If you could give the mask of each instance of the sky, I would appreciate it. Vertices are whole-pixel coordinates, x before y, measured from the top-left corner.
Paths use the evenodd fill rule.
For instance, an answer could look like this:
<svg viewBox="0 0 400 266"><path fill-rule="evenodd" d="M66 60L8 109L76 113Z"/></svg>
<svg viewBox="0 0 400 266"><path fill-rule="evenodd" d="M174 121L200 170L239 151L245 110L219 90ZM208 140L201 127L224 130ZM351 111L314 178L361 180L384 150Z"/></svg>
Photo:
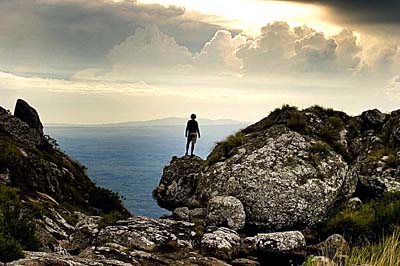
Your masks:
<svg viewBox="0 0 400 266"><path fill-rule="evenodd" d="M44 123L71 123L86 124L146 120L167 117L187 117L192 113L212 119L226 118L254 122L268 115L270 111L286 103L303 108L316 104L337 109L356 115L367 109L377 108L386 113L400 108L400 0L367 1L329 0L270 1L254 0L20 0L0 0L0 106L13 110L16 99L23 98L36 107Z"/></svg>

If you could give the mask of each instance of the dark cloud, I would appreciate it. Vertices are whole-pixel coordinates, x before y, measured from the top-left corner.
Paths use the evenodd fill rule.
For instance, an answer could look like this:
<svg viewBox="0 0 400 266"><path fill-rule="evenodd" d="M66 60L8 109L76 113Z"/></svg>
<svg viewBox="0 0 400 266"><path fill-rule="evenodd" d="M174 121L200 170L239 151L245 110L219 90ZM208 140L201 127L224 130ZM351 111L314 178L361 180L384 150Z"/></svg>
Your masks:
<svg viewBox="0 0 400 266"><path fill-rule="evenodd" d="M78 70L85 68L97 67L107 62L106 55L110 49L134 33L137 28L150 24L157 25L164 32L176 37L177 42L193 50L200 49L204 43L210 39L220 27L200 22L196 22L184 17L185 10L180 7L142 4L131 1L124 1L115 3L111 1L97 0L86 1L82 0L34 0L30 1L20 0L14 0L4 1L0 0L0 69L7 71L22 73L36 72L41 73L50 73L56 76L67 77Z"/></svg>
<svg viewBox="0 0 400 266"><path fill-rule="evenodd" d="M365 23L370 24L400 24L400 0L327 0L284 0L288 1L322 5L327 7L332 10L329 15L333 18L338 19L342 22L354 24L361 24Z"/></svg>

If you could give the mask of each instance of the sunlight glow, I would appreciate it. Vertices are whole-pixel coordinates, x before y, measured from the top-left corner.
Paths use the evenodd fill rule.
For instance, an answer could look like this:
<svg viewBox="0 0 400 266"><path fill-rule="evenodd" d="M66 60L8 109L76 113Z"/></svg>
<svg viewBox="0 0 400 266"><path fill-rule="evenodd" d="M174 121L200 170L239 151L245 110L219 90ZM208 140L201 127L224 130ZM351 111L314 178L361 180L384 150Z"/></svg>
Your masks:
<svg viewBox="0 0 400 266"><path fill-rule="evenodd" d="M202 18L208 22L230 28L241 29L245 34L256 35L260 32L260 28L270 22L277 21L286 21L292 26L296 26L306 24L318 30L323 31L329 34L334 34L339 30L336 26L321 21L320 15L322 11L318 6L284 2L274 1L240 0L139 0L139 3L144 3L146 4L155 3L168 6L168 5L183 6L189 15L194 12L205 14L207 18Z"/></svg>

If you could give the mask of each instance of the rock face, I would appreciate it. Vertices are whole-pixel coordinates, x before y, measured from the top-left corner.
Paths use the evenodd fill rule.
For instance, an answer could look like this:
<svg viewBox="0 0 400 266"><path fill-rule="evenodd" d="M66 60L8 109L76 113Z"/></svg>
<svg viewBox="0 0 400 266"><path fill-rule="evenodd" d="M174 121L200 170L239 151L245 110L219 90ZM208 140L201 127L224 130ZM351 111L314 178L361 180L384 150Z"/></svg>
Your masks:
<svg viewBox="0 0 400 266"><path fill-rule="evenodd" d="M191 160L175 157L165 169L158 188L153 192L160 206L173 210L177 207L190 207L194 203L209 207L207 221L209 225L228 226L237 230L242 226L229 226L228 222L242 213L240 204L226 212L222 203L213 209L215 198L234 197L242 204L245 215L245 225L249 229L273 231L294 230L309 228L326 218L329 211L340 202L346 201L356 195L362 200L370 195L379 195L387 191L400 191L400 158L400 134L400 112L394 112L390 115L384 115L377 109L364 112L361 116L351 117L344 113L318 107L313 107L300 111L292 107L284 107L274 111L266 118L246 128L217 145L206 160L197 159Z"/></svg>
<svg viewBox="0 0 400 266"><path fill-rule="evenodd" d="M18 99L15 108L14 112L14 116L18 118L29 125L30 128L38 130L38 131L42 136L43 134L43 126L41 122L38 114L36 110L32 107L25 101L21 99Z"/></svg>
<svg viewBox="0 0 400 266"><path fill-rule="evenodd" d="M329 207L333 205L338 198L354 191L343 191L346 182L352 184L349 189L354 190L356 181L352 175L351 170L341 157L334 152L327 153L317 165L309 161L311 147L317 140L300 134L282 126L277 126L269 129L261 134L249 137L246 143L241 146L237 154L223 162L214 164L207 168L198 169L190 169L193 173L183 176L172 170L179 168L181 160L173 160L165 170L169 182L176 184L189 176L196 176L197 183L192 187L192 194L187 196L192 200L206 201L218 196L233 196L243 204L247 222L251 226L272 230L278 230L302 227L314 224L323 218ZM228 217L218 218L218 211L211 210L208 220L212 222L226 219L232 221L238 216L243 217L240 203L229 210ZM185 205L185 198L177 201L175 196L171 201L163 195L157 194L157 198L172 205L174 204ZM173 186L176 195L182 195L190 190L186 187L182 193L179 186ZM241 222L236 222L235 229L242 227ZM162 189L166 188L163 176L161 183ZM219 216L223 215L224 207L219 207L221 212ZM210 207L215 205L214 200L209 202Z"/></svg>
<svg viewBox="0 0 400 266"><path fill-rule="evenodd" d="M209 225L218 226L226 226L234 230L240 230L244 228L246 216L243 205L237 198L230 196L216 196L218 197L211 198L208 204L207 217L206 223Z"/></svg>
<svg viewBox="0 0 400 266"><path fill-rule="evenodd" d="M39 145L43 143L43 131L38 130L38 128L33 128L28 124L20 119L12 115L4 109L0 107L0 130L9 134L14 138L25 145L30 147L34 147ZM39 122L40 124L40 119Z"/></svg>
<svg viewBox="0 0 400 266"><path fill-rule="evenodd" d="M382 113L377 109L372 109L374 110L369 110L362 113L361 117L367 122L374 126L377 126L383 124L386 118L384 114Z"/></svg>

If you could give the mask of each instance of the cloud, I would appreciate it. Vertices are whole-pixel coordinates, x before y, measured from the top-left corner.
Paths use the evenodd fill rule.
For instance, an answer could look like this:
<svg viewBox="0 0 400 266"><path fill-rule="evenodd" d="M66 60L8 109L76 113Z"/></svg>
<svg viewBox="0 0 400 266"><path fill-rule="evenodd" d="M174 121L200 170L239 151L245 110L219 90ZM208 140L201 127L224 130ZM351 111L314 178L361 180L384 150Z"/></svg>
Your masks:
<svg viewBox="0 0 400 266"><path fill-rule="evenodd" d="M253 40L251 40L237 51L237 56L243 60L243 67L245 72L252 73L264 73L272 70L276 72L284 71L290 59L294 53L294 41L296 40L296 36L289 26L286 22L275 22L267 25L261 29L261 35Z"/></svg>
<svg viewBox="0 0 400 266"><path fill-rule="evenodd" d="M243 60L243 70L249 74L255 73L268 74L285 74L307 72L322 72L334 74L341 73L352 73L360 69L363 63L360 53L362 52L362 48L357 42L357 38L351 30L344 30L335 36L327 37L321 32L317 32L313 29L307 26L296 27L292 28L285 22L275 22L269 24L262 28L260 36L249 42L237 52L237 56Z"/></svg>
<svg viewBox="0 0 400 266"><path fill-rule="evenodd" d="M191 63L192 58L192 54L187 47L178 44L173 37L167 35L160 31L158 27L150 25L143 28L138 28L134 35L128 37L121 43L113 47L108 54L108 58L113 65L123 67L127 69L139 67L140 68L155 67L160 68L178 65L183 65Z"/></svg>
<svg viewBox="0 0 400 266"><path fill-rule="evenodd" d="M33 91L38 93L45 91L52 93L72 94L93 95L114 95L118 94L123 95L139 96L160 95L166 94L166 91L150 85L142 81L133 83L108 82L102 81L81 81L71 80L55 79L36 77L24 77L5 72L0 72L0 88L6 88L10 90L23 91Z"/></svg>
<svg viewBox="0 0 400 266"><path fill-rule="evenodd" d="M240 46L246 43L247 39L245 36L241 35L232 36L231 32L224 30L218 30L215 34L210 41L206 43L199 53L194 57L194 63L198 68L207 70L211 70L221 72L229 71L236 72L240 71L242 63L240 59L236 56L236 52Z"/></svg>
<svg viewBox="0 0 400 266"><path fill-rule="evenodd" d="M398 0L382 0L376 1L354 0L349 1L347 0L287 0L285 1L300 2L311 4L318 4L332 9L331 14L335 18L348 23L387 24L400 24L400 19L399 13L400 3Z"/></svg>
<svg viewBox="0 0 400 266"><path fill-rule="evenodd" d="M155 4L143 4L135 1L125 0L116 2L112 1L98 0L85 1L81 0L38 0L32 1L16 0L14 1L0 1L0 15L1 19L0 32L0 69L13 72L34 75L49 74L56 77L68 77L80 69L98 67L107 63L106 55L111 48L121 42L134 33L136 29L150 24L157 25L162 31L174 36L179 43L196 52L220 27L200 21L196 21L188 15L184 8L173 6L163 6Z"/></svg>

